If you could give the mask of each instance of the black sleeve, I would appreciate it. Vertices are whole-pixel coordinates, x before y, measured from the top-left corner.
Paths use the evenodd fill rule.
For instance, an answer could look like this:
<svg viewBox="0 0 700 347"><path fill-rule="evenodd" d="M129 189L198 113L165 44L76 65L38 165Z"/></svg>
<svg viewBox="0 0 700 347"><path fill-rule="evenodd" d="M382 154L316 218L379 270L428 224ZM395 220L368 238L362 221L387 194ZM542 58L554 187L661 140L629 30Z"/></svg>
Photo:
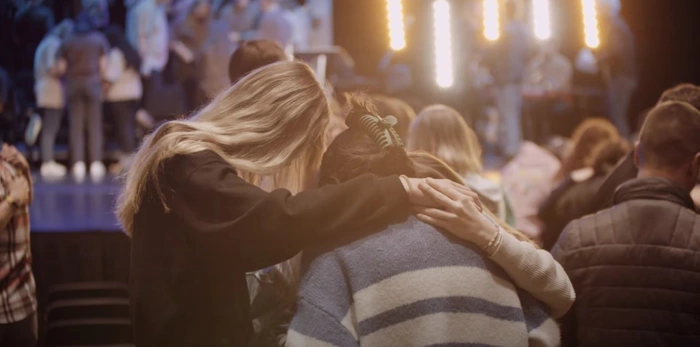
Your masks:
<svg viewBox="0 0 700 347"><path fill-rule="evenodd" d="M303 192L293 196L286 190L276 190L270 193L246 182L223 159L200 165L186 177L175 179L168 194L171 211L192 233L192 240L217 259L228 258L247 271L270 266L292 257L304 248L313 246L331 234L372 225L387 223L399 218L405 218L409 212L408 197L398 177L378 179L370 175L361 176L343 184L333 185Z"/></svg>

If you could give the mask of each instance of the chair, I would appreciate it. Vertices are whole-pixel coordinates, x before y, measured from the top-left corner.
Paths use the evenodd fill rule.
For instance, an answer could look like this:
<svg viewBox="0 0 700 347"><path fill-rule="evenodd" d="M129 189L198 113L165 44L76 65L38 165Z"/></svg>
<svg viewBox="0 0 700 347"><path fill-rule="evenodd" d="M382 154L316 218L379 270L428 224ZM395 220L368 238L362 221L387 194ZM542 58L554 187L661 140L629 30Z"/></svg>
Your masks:
<svg viewBox="0 0 700 347"><path fill-rule="evenodd" d="M57 300L50 303L47 308L46 313L46 321L50 323L55 321L77 319L129 319L130 315L129 310L129 303L128 299L122 298L89 298L85 299Z"/></svg>
<svg viewBox="0 0 700 347"><path fill-rule="evenodd" d="M49 290L48 297L48 303L59 300L83 299L90 298L128 298L128 289L124 284L116 282L77 282L75 283L69 283L52 286Z"/></svg>
<svg viewBox="0 0 700 347"><path fill-rule="evenodd" d="M47 327L46 339L44 345L48 347L69 346L104 346L130 344L134 343L131 321L123 319L81 319L79 320L61 320L50 323Z"/></svg>

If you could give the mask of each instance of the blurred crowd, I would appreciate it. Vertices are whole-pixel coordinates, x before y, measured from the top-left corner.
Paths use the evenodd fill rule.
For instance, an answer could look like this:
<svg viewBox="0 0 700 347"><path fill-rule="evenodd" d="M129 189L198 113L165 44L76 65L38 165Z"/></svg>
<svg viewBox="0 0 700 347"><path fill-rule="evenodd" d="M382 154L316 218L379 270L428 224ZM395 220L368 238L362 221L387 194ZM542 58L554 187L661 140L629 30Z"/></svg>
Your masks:
<svg viewBox="0 0 700 347"><path fill-rule="evenodd" d="M131 238L131 321L137 346L391 346L395 345L598 346L700 345L698 290L700 286L700 219L692 192L700 182L700 86L684 84L668 88L633 130L619 124L627 105L611 104L609 118L587 117L569 137L538 143L520 139L523 90L555 94L570 87L571 64L547 47L530 63L538 67L528 70L517 21L507 24L502 56L487 67L498 89L496 104L504 129L497 137L507 161L502 169L487 168L481 138L462 109L432 102L416 111L406 99L376 94L334 94L309 65L292 59L292 50L315 46L308 31L301 40L288 15L304 8L285 9L280 1L191 2L169 21L165 0L143 0L130 4L125 31L106 24L105 3L95 0L76 18L58 23L37 45L35 64L37 105L43 112L41 139L42 176L64 176L68 170L52 160L53 143L65 109L70 116L71 171L75 178L104 176L102 106L114 119L126 174L115 210L124 230ZM4 145L0 157L0 229L10 248L0 253L1 278L0 345L31 346L37 318L29 251L28 205L32 198L28 164L13 146ZM627 104L636 71L615 72L613 63L606 65L611 99ZM535 74L526 78L528 71L551 72L552 79ZM3 344L7 336L21 336L26 340ZM312 15L307 27L322 26Z"/></svg>

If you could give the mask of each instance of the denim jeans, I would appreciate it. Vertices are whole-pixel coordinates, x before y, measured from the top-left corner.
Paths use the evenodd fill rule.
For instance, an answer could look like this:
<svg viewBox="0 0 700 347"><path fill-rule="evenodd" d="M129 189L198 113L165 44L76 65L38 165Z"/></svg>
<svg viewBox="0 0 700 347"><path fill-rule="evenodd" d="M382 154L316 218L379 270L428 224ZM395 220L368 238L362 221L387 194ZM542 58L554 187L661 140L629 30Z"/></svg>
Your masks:
<svg viewBox="0 0 700 347"><path fill-rule="evenodd" d="M499 87L497 92L496 101L496 106L498 110L500 118L499 125L499 131L500 143L502 151L505 156L514 156L518 153L522 139L521 118L523 101L522 96L522 85L517 83L510 83Z"/></svg>
<svg viewBox="0 0 700 347"><path fill-rule="evenodd" d="M633 94L637 86L637 81L633 78L625 76L620 76L618 77L614 77L608 82L607 91L608 115L611 121L617 128L620 134L625 137L629 136L631 132L630 131L628 115L629 105Z"/></svg>

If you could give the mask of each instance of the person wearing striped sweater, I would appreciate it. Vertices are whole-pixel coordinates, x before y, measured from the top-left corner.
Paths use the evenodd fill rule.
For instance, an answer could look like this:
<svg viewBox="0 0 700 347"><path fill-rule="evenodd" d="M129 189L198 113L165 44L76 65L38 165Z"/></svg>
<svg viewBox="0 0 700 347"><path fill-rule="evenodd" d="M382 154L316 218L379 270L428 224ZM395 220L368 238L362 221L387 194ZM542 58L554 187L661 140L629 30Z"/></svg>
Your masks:
<svg viewBox="0 0 700 347"><path fill-rule="evenodd" d="M528 275L513 270L523 266L538 271L532 260L541 256L528 244L499 228L495 243L489 243L484 250L448 235L413 217L375 234L349 232L344 239L334 241L319 249L305 251L306 271L300 283L296 313L291 323L286 346L421 346L444 345L517 346L559 346L559 329L553 319L567 311L573 301L573 292L565 275L555 272L566 280L539 284L545 289L535 290L532 284L520 287L518 282L526 282ZM338 183L362 173L370 172L382 176L388 174L415 174L411 163L386 121L376 116L348 116L349 129L336 139L324 156L321 172L321 183ZM558 303L549 307L532 297L550 291L556 286L558 297L570 297L567 304ZM535 280L543 280L536 271L531 277ZM534 257L520 257L523 253L534 254ZM505 269L501 263L514 264ZM524 260L516 265L515 257Z"/></svg>

